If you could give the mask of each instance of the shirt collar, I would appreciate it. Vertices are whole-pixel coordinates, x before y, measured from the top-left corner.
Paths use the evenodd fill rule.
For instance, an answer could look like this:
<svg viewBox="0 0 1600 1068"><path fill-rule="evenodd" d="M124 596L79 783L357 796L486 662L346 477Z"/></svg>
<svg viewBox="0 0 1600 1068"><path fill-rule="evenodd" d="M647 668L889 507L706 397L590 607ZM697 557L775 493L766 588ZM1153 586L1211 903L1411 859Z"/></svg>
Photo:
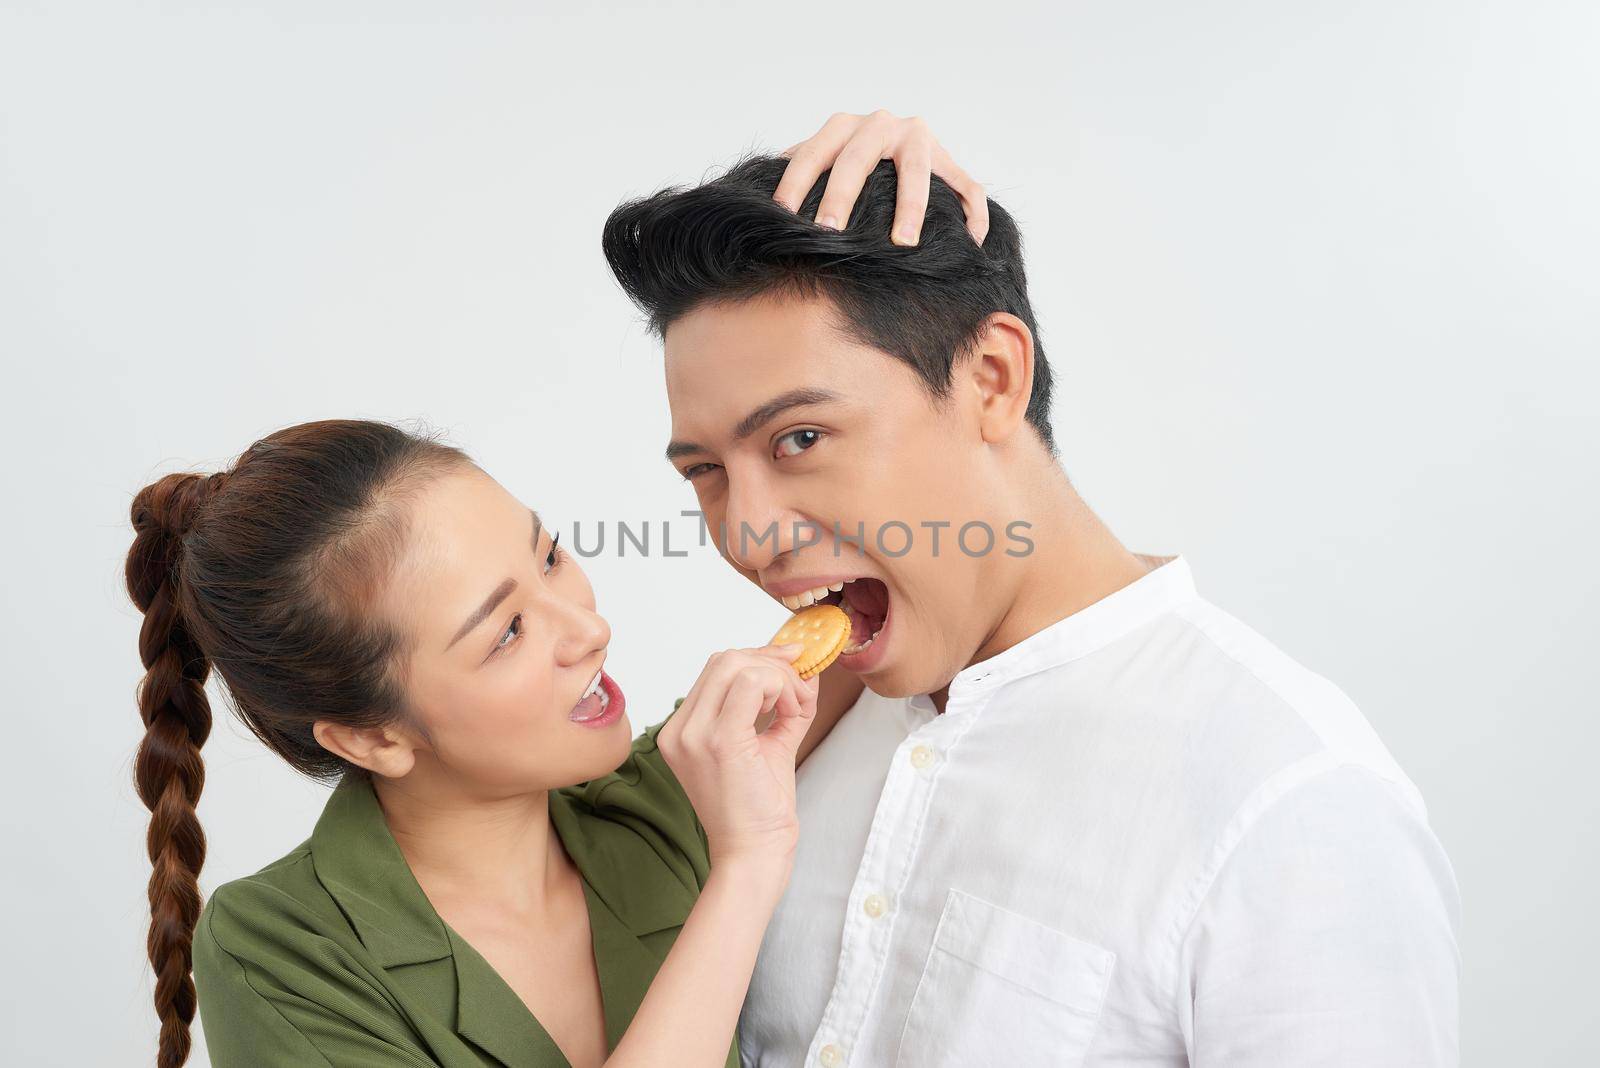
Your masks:
<svg viewBox="0 0 1600 1068"><path fill-rule="evenodd" d="M1147 622L1198 596L1187 561L1181 556L1140 556L1152 569L1128 585L1033 634L1014 645L957 673L948 687L952 702L1066 663L1097 651ZM930 701L925 695L916 700Z"/></svg>
<svg viewBox="0 0 1600 1068"><path fill-rule="evenodd" d="M309 842L317 876L349 918L364 946L381 966L387 968L441 959L453 953L447 929L422 890L388 828L371 782L363 776L348 773L331 794Z"/></svg>

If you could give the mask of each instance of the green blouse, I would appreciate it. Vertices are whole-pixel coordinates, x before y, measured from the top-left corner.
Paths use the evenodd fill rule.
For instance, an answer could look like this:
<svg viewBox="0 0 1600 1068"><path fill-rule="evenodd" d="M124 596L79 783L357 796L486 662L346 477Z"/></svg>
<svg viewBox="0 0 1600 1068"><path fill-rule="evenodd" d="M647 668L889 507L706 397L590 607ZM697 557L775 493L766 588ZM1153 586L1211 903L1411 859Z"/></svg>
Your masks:
<svg viewBox="0 0 1600 1068"><path fill-rule="evenodd" d="M427 900L390 833L370 783L352 775L335 788L309 840L260 872L218 887L200 918L194 941L194 973L207 1045L215 1068L331 1065L340 1068L397 1068L403 1066L567 1068L565 1056L516 994L472 947L446 925ZM656 747L657 725L636 739L626 762L611 775L549 795L552 825L583 877L610 1048L616 1048L709 874L707 840L687 797ZM725 1064L739 1068L735 1041Z"/></svg>

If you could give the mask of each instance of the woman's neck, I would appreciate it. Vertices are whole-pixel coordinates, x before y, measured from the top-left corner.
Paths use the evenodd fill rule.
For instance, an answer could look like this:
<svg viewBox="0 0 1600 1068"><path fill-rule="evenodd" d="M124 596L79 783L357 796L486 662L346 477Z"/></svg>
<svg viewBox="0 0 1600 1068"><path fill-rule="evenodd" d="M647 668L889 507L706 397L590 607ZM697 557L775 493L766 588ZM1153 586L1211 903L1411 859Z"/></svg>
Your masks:
<svg viewBox="0 0 1600 1068"><path fill-rule="evenodd" d="M425 894L441 913L451 903L491 904L524 915L536 915L546 910L553 893L571 877L572 865L552 828L547 793L543 791L487 801L402 780L374 779L374 787L392 835Z"/></svg>

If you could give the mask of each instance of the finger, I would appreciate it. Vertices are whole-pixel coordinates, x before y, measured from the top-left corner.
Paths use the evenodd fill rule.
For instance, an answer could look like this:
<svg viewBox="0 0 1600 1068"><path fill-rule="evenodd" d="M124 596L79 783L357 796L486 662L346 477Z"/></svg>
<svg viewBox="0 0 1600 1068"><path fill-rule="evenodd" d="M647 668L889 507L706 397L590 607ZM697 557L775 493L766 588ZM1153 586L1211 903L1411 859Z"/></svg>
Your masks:
<svg viewBox="0 0 1600 1068"><path fill-rule="evenodd" d="M989 223L987 196L984 188L954 161L943 147L936 144L933 149L932 160L932 172L942 178L958 195L963 203L967 221L967 227L977 243L981 245L988 231Z"/></svg>
<svg viewBox="0 0 1600 1068"><path fill-rule="evenodd" d="M770 744L777 744L792 758L810 727L815 711L814 685L811 680L797 680L795 685L779 703L773 723L762 737L771 739ZM806 697L807 689L812 691L810 699Z"/></svg>
<svg viewBox="0 0 1600 1068"><path fill-rule="evenodd" d="M900 146L893 156L897 174L897 195L895 215L890 239L897 245L912 246L918 244L929 198L931 175L933 140L927 133L914 130L910 137Z"/></svg>
<svg viewBox="0 0 1600 1068"><path fill-rule="evenodd" d="M833 164L826 188L816 214L816 221L819 225L840 230L847 227L851 211L869 174L888 155L893 121L886 112L876 112L860 125L839 153Z"/></svg>
<svg viewBox="0 0 1600 1068"><path fill-rule="evenodd" d="M815 690L814 684L809 680L803 680L796 676L792 676L785 680L784 692L776 706L779 717L808 720L814 716L815 704L813 699Z"/></svg>
<svg viewBox="0 0 1600 1068"><path fill-rule="evenodd" d="M809 717L814 714L814 706L808 711L804 702L804 688L807 684L792 672L784 672L782 688L771 708L763 712L762 716L758 717L755 727L757 735L762 734L771 728L775 721Z"/></svg>
<svg viewBox="0 0 1600 1068"><path fill-rule="evenodd" d="M810 721L795 716L776 720L761 736L763 746L776 746L792 761L810 726Z"/></svg>
<svg viewBox="0 0 1600 1068"><path fill-rule="evenodd" d="M672 723L678 723L679 737L687 744L701 740L725 697L730 683L744 661L738 650L724 650L711 655L679 708L672 718Z"/></svg>
<svg viewBox="0 0 1600 1068"><path fill-rule="evenodd" d="M771 644L751 651L756 655L781 662L786 665L791 664L797 660L805 649L804 643L797 642L778 644Z"/></svg>
<svg viewBox="0 0 1600 1068"><path fill-rule="evenodd" d="M755 733L759 736L764 734L770 729L772 724L777 717L776 712L765 712L758 716L753 726Z"/></svg>
<svg viewBox="0 0 1600 1068"><path fill-rule="evenodd" d="M782 729L778 725L799 718L802 711L791 687L785 687L778 695L771 710L758 719L757 728L758 735L771 730Z"/></svg>
<svg viewBox="0 0 1600 1068"><path fill-rule="evenodd" d="M794 146L784 154L791 159L774 193L774 199L793 211L798 211L806 196L824 171L829 169L863 117L844 113L837 113L829 118L812 137Z"/></svg>
<svg viewBox="0 0 1600 1068"><path fill-rule="evenodd" d="M786 679L785 691L782 699L780 715L786 719L796 719L808 721L815 716L818 685L815 675L810 679L801 679L798 675L790 674Z"/></svg>
<svg viewBox="0 0 1600 1068"><path fill-rule="evenodd" d="M717 714L714 734L726 741L754 736L756 720L775 706L782 691L782 684L769 672L752 671L743 672L733 680Z"/></svg>
<svg viewBox="0 0 1600 1068"><path fill-rule="evenodd" d="M797 676L798 683L797 692L802 704L807 710L806 715L815 715L816 706L820 693L822 673L818 673L807 679L801 679Z"/></svg>
<svg viewBox="0 0 1600 1068"><path fill-rule="evenodd" d="M686 750L703 751L707 740L715 728L716 712L724 702L733 679L733 675L721 669L716 657L713 662L702 675L690 697L680 709L674 721L688 713L679 728L679 742Z"/></svg>
<svg viewBox="0 0 1600 1068"><path fill-rule="evenodd" d="M715 653L708 657L701 671L688 691L673 718L687 720L693 718L696 709L699 705L705 682L717 663L720 653Z"/></svg>
<svg viewBox="0 0 1600 1068"><path fill-rule="evenodd" d="M752 680L760 686L762 695L761 704L757 714L763 715L773 710L792 680L797 676L786 665L768 660L751 663L740 676ZM753 723L756 717L752 717L747 723Z"/></svg>

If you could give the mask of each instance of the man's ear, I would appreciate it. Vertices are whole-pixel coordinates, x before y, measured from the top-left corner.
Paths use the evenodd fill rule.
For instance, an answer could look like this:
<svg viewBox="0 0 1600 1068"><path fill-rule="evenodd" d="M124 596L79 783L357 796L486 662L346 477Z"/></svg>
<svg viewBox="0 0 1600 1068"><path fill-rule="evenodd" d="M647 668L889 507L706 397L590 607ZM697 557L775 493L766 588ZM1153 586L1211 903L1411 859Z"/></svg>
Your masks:
<svg viewBox="0 0 1600 1068"><path fill-rule="evenodd" d="M1011 313L998 312L989 316L980 330L964 365L979 402L979 430L986 443L997 444L1010 439L1024 422L1032 391L1034 362L1034 340L1028 326Z"/></svg>
<svg viewBox="0 0 1600 1068"><path fill-rule="evenodd" d="M401 778L415 766L417 743L408 732L396 726L374 727L353 727L319 719L313 725L313 736L323 748L353 764L386 778Z"/></svg>

